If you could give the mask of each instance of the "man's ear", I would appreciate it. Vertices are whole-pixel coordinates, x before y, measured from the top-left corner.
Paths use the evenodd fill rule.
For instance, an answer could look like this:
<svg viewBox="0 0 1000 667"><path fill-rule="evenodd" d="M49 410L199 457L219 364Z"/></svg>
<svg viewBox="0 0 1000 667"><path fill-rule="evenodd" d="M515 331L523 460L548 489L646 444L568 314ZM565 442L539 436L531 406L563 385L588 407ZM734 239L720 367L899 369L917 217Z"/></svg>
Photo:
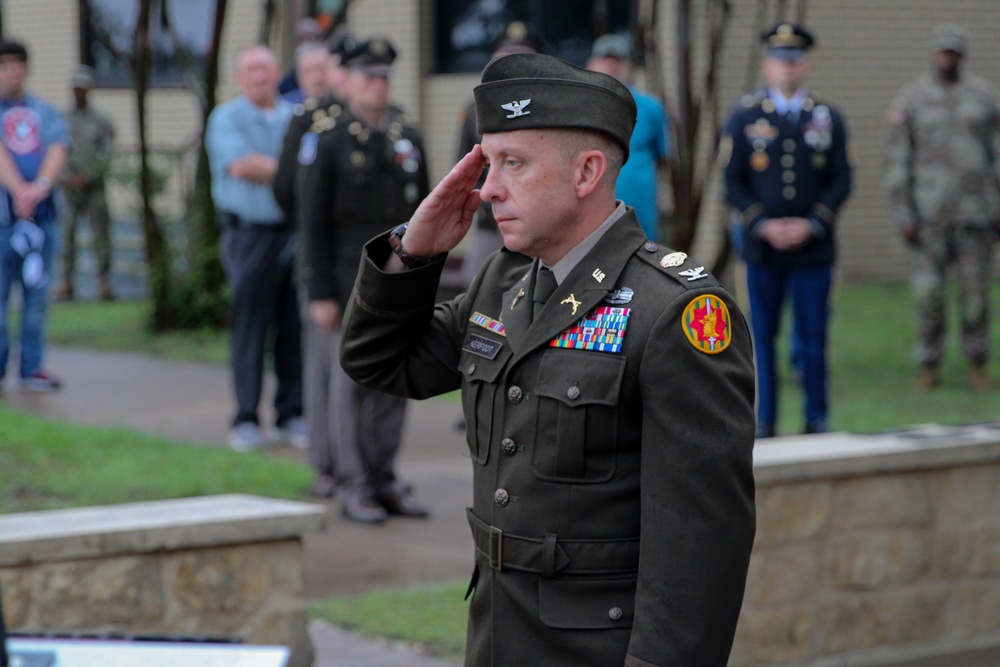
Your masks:
<svg viewBox="0 0 1000 667"><path fill-rule="evenodd" d="M579 153L577 157L577 168L575 172L575 180L574 184L578 198L582 199L588 197L597 189L604 186L603 180L607 170L607 159L603 152L594 149Z"/></svg>

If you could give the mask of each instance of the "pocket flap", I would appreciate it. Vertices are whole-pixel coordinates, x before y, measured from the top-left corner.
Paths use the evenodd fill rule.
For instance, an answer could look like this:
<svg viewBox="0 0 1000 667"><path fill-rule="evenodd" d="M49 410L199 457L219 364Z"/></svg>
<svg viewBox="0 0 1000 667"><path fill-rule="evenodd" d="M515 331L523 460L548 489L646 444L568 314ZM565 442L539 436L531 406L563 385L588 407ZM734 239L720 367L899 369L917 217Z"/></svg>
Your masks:
<svg viewBox="0 0 1000 667"><path fill-rule="evenodd" d="M543 357L540 367L536 389L538 395L557 400L571 407L583 404L594 404L610 406L618 405L621 384L627 362L627 358L600 353L552 351L547 352Z"/></svg>
<svg viewBox="0 0 1000 667"><path fill-rule="evenodd" d="M571 629L614 629L631 627L634 617L636 577L617 579L539 579L539 615L542 622L549 627Z"/></svg>

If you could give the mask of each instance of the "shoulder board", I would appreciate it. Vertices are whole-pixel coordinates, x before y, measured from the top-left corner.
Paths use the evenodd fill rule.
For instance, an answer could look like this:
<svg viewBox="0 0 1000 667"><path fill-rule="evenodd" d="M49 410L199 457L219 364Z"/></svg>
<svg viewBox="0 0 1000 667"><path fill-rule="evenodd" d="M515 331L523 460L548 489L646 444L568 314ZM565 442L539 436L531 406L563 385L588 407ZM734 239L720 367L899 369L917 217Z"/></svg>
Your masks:
<svg viewBox="0 0 1000 667"><path fill-rule="evenodd" d="M670 248L648 241L635 253L637 257L655 268L661 273L669 277L687 289L699 289L703 287L715 286L719 284L715 277L702 265L693 260L685 253L673 251Z"/></svg>

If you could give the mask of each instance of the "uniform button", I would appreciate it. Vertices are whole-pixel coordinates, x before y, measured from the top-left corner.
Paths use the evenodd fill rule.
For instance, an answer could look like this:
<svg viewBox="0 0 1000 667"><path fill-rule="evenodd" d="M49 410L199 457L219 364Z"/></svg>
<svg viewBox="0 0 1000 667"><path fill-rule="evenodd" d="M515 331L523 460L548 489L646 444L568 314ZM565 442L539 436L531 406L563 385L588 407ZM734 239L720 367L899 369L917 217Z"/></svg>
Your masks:
<svg viewBox="0 0 1000 667"><path fill-rule="evenodd" d="M794 171L788 170L782 171L782 181L787 184L790 184L795 182L796 175Z"/></svg>
<svg viewBox="0 0 1000 667"><path fill-rule="evenodd" d="M789 185L782 188L782 196L787 200L791 200L795 198L797 190L793 186Z"/></svg>
<svg viewBox="0 0 1000 667"><path fill-rule="evenodd" d="M509 502L509 495L506 490L501 488L496 490L495 495L495 501L497 505L501 507L505 507Z"/></svg>
<svg viewBox="0 0 1000 667"><path fill-rule="evenodd" d="M652 253L657 251L658 248L656 244L651 242L648 242L644 244L644 249L648 252Z"/></svg>
<svg viewBox="0 0 1000 667"><path fill-rule="evenodd" d="M520 402L523 398L523 392L521 388L517 386L511 386L508 391L508 398L510 402L516 404Z"/></svg>
<svg viewBox="0 0 1000 667"><path fill-rule="evenodd" d="M501 447L503 452L508 456L512 456L516 453L517 449L516 443L512 439L508 438L504 438L501 442Z"/></svg>
<svg viewBox="0 0 1000 667"><path fill-rule="evenodd" d="M610 619L616 621L620 620L623 616L623 612L621 608L616 605L611 608L608 613Z"/></svg>
<svg viewBox="0 0 1000 667"><path fill-rule="evenodd" d="M765 151L767 147L767 143L762 139L755 139L752 144L754 151L761 152Z"/></svg>
<svg viewBox="0 0 1000 667"><path fill-rule="evenodd" d="M795 163L795 159L793 155L785 154L780 158L780 162L781 166L787 169L793 167Z"/></svg>
<svg viewBox="0 0 1000 667"><path fill-rule="evenodd" d="M569 399L574 400L580 397L580 390L578 386L573 386L567 389L566 395Z"/></svg>
<svg viewBox="0 0 1000 667"><path fill-rule="evenodd" d="M782 147L786 152L790 152L795 150L796 146L795 140L790 138L786 138L782 143Z"/></svg>
<svg viewBox="0 0 1000 667"><path fill-rule="evenodd" d="M474 374L477 368L477 366L475 363L471 363L468 367L468 374L470 375Z"/></svg>

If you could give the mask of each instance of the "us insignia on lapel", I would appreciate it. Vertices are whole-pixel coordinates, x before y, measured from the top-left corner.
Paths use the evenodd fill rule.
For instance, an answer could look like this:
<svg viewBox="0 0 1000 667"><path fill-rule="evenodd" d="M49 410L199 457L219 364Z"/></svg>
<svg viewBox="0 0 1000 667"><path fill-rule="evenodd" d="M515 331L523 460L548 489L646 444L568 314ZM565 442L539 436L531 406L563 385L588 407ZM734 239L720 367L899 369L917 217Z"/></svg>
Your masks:
<svg viewBox="0 0 1000 667"><path fill-rule="evenodd" d="M692 300L685 309L682 316L682 326L686 337L691 344L700 351L707 354L718 354L727 348L731 342L732 329L729 311L725 304L719 297L712 295L703 295Z"/></svg>
<svg viewBox="0 0 1000 667"><path fill-rule="evenodd" d="M631 309L605 306L598 306L576 324L567 329L549 343L550 347L617 353L621 352L624 336Z"/></svg>

